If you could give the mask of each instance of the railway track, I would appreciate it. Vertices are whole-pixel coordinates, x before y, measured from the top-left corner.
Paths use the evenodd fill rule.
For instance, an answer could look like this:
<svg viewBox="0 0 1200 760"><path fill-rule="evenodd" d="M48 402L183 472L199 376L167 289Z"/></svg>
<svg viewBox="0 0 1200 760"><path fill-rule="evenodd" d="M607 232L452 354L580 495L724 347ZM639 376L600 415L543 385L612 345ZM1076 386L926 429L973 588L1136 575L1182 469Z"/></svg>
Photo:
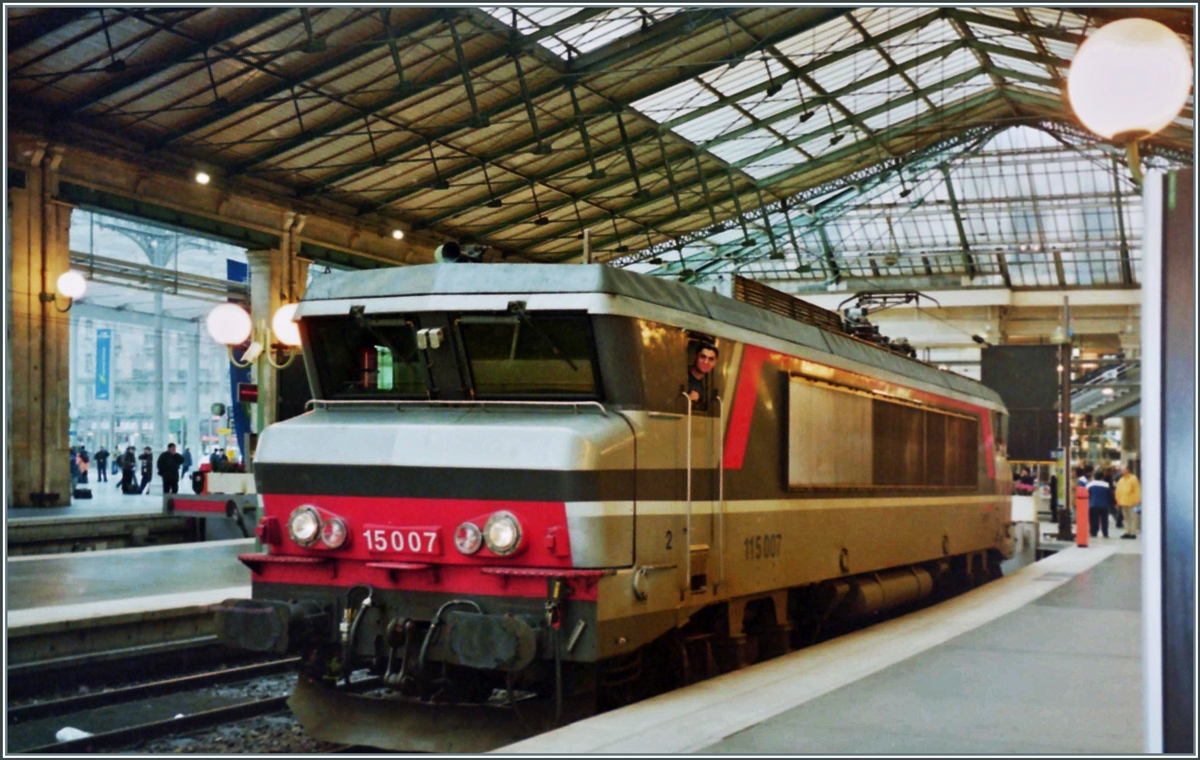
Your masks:
<svg viewBox="0 0 1200 760"><path fill-rule="evenodd" d="M33 703L8 709L6 719L10 751L27 753L66 753L111 750L166 736L190 732L252 717L286 711L287 695L255 699L237 699L231 704L217 705L198 710L188 708L205 702L195 695L217 686L244 683L292 672L298 657L157 681L94 693ZM56 734L55 725L98 729L85 736L65 741L45 742L44 737Z"/></svg>

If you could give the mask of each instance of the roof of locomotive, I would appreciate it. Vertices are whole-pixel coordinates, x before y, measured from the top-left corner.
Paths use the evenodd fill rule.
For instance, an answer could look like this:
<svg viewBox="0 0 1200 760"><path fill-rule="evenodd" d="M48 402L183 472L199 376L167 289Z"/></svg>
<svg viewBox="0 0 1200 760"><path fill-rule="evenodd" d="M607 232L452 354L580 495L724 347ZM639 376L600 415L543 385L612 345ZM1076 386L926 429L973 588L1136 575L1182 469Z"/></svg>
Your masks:
<svg viewBox="0 0 1200 760"><path fill-rule="evenodd" d="M307 301L394 297L400 296L544 293L600 293L617 295L687 312L799 344L903 376L1003 404L1000 394L976 381L818 327L793 320L746 303L673 280L653 277L605 265L519 264L433 264L338 273L314 279L303 300Z"/></svg>

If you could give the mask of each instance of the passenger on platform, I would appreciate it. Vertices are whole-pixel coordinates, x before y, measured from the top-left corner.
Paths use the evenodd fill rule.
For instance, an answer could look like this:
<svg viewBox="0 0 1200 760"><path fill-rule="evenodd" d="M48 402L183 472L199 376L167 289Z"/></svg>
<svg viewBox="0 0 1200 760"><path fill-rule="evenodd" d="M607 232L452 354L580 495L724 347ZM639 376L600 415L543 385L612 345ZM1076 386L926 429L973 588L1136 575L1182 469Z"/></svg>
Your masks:
<svg viewBox="0 0 1200 760"><path fill-rule="evenodd" d="M715 366L719 353L715 345L708 343L703 343L698 348L692 365L689 369L688 378L688 396L694 404L698 404L702 411L706 406L706 401L702 399L705 386L705 378Z"/></svg>
<svg viewBox="0 0 1200 760"><path fill-rule="evenodd" d="M1023 468L1019 480L1021 484L1029 486L1031 490L1035 483L1034 478L1031 472L1028 468Z"/></svg>
<svg viewBox="0 0 1200 760"><path fill-rule="evenodd" d="M1124 514L1126 529L1121 538L1126 539L1136 539L1139 526L1139 515L1135 510L1140 507L1141 499L1140 481L1129 466L1124 466L1122 476L1116 485L1116 503Z"/></svg>
<svg viewBox="0 0 1200 760"><path fill-rule="evenodd" d="M1124 529L1124 518L1122 513L1117 505L1116 498L1116 488L1115 483L1116 477L1115 468L1111 466L1104 468L1102 479L1109 484L1110 490L1111 502L1110 513L1115 521L1116 528L1120 529Z"/></svg>
<svg viewBox="0 0 1200 760"><path fill-rule="evenodd" d="M144 493L148 488L152 478L153 458L151 447L147 446L143 448L143 453L137 457L141 462L141 482L138 488L138 493Z"/></svg>
<svg viewBox="0 0 1200 760"><path fill-rule="evenodd" d="M75 447L71 447L69 451L70 455L70 477L71 497L73 498L75 492L78 486L80 475L80 469L77 457L77 451Z"/></svg>
<svg viewBox="0 0 1200 760"><path fill-rule="evenodd" d="M137 493L138 489L135 480L135 475L137 464L137 456L133 446L128 446L125 452L120 458L121 473L122 477L119 486L124 494L130 494Z"/></svg>
<svg viewBox="0 0 1200 760"><path fill-rule="evenodd" d="M94 458L97 465L97 482L107 482L109 453L105 447L101 445L101 448L95 453Z"/></svg>
<svg viewBox="0 0 1200 760"><path fill-rule="evenodd" d="M218 446L214 448L210 455L210 464L213 472L224 472L226 459Z"/></svg>
<svg viewBox="0 0 1200 760"><path fill-rule="evenodd" d="M193 464L193 460L190 448L185 446L182 456L183 456L182 474L186 475L186 474L191 468Z"/></svg>
<svg viewBox="0 0 1200 760"><path fill-rule="evenodd" d="M88 483L88 475L91 459L84 445L80 444L77 450L76 458L78 461L80 472L79 483Z"/></svg>
<svg viewBox="0 0 1200 760"><path fill-rule="evenodd" d="M163 493L178 493L178 487L180 475L180 466L184 464L185 460L183 456L176 452L176 447L175 443L169 443L167 449L159 457L157 461L157 470L162 482Z"/></svg>
<svg viewBox="0 0 1200 760"><path fill-rule="evenodd" d="M1051 518L1053 522L1058 522L1058 479L1056 474L1051 474L1049 481L1050 493L1050 504Z"/></svg>
<svg viewBox="0 0 1200 760"><path fill-rule="evenodd" d="M1102 478L1102 473L1096 475L1087 483L1089 519L1089 533L1094 538L1101 530L1104 537L1108 539L1108 522L1109 512L1114 504L1110 484Z"/></svg>

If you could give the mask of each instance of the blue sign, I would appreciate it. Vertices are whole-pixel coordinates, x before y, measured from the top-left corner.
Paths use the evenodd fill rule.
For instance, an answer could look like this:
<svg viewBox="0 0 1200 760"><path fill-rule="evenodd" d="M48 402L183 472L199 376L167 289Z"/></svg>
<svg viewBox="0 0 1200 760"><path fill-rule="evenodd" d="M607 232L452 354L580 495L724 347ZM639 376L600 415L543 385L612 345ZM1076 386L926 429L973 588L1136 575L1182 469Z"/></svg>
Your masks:
<svg viewBox="0 0 1200 760"><path fill-rule="evenodd" d="M112 338L112 329L97 329L96 348L95 399L99 401L106 401L110 399L111 344Z"/></svg>

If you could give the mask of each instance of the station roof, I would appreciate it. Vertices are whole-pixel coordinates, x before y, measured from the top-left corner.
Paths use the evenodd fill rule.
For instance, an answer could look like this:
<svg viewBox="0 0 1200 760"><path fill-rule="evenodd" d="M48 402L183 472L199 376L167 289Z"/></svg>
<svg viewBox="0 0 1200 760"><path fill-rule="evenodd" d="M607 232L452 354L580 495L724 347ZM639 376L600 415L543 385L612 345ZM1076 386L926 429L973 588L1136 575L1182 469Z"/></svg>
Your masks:
<svg viewBox="0 0 1200 760"><path fill-rule="evenodd" d="M1116 228L1136 221L1111 210L1114 195L1127 189L1112 170L1113 152L1079 127L1062 91L1070 59L1089 29L1124 15L1154 16L1193 44L1193 8L651 7L196 7L7 8L9 122L188 167L202 165L230 187L323 201L377 223L399 222L536 261L558 261L579 255L581 229L589 228L598 258L627 266L677 252L681 262L650 265L682 277L740 267L750 277L780 266L817 288L860 270L876 276L977 277L1018 285L1136 283L1135 265L1120 260ZM972 184L971 173L1007 162L1034 166L1033 174L999 180L1008 199L1059 193L1110 209L1103 220L1046 223L1040 212L995 202L998 189ZM1193 102L1143 148L1143 154L1166 165L1192 163ZM1041 255L1093 224L1107 236L1099 265L1084 244L1058 262ZM922 219L921 240L892 239L900 217ZM973 252L1007 243L1039 247L982 257ZM872 224L845 227L855 214L872 216ZM1007 234L992 219L997 208L1008 218ZM1028 240L1011 240L1017 216Z"/></svg>

